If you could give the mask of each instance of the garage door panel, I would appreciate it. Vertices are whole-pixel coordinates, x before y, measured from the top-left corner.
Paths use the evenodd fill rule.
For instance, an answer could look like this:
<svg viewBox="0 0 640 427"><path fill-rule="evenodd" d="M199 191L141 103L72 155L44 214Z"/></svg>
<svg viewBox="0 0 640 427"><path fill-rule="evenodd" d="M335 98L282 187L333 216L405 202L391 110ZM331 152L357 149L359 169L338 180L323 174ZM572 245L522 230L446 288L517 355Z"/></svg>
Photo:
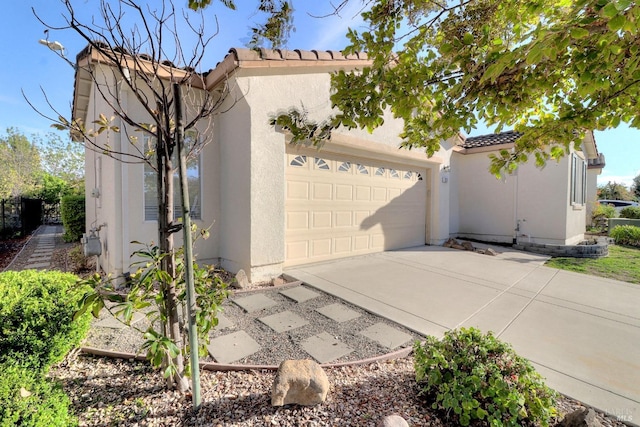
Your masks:
<svg viewBox="0 0 640 427"><path fill-rule="evenodd" d="M293 230L308 229L309 227L309 216L308 212L297 212L287 212L286 219L287 217L286 225L287 229Z"/></svg>
<svg viewBox="0 0 640 427"><path fill-rule="evenodd" d="M336 184L336 200L341 201L349 201L353 200L353 185Z"/></svg>
<svg viewBox="0 0 640 427"><path fill-rule="evenodd" d="M335 243L334 251L339 254L351 252L352 250L352 237L348 236L346 237L339 237L334 239L334 245Z"/></svg>
<svg viewBox="0 0 640 427"><path fill-rule="evenodd" d="M357 186L356 189L356 195L355 200L360 201L370 201L371 199L371 187L367 186Z"/></svg>
<svg viewBox="0 0 640 427"><path fill-rule="evenodd" d="M423 244L425 243L426 207L426 182L418 180L418 174L425 171L368 164L361 159L333 157L321 158L323 154L297 155L288 154L286 205L286 265L294 265Z"/></svg>
<svg viewBox="0 0 640 427"><path fill-rule="evenodd" d="M332 214L331 210L326 212L313 212L313 229L326 228L331 228L332 222Z"/></svg>
<svg viewBox="0 0 640 427"><path fill-rule="evenodd" d="M353 223L352 221L353 213L350 211L337 211L339 212L335 212L335 227L351 227Z"/></svg>
<svg viewBox="0 0 640 427"><path fill-rule="evenodd" d="M360 236L356 236L353 238L354 244L354 250L357 251L364 251L369 249L370 245L369 246L370 236L368 235L364 235Z"/></svg>
<svg viewBox="0 0 640 427"><path fill-rule="evenodd" d="M298 241L288 242L285 246L285 255L287 260L294 261L298 261L305 260L309 258L309 242L305 240L306 241Z"/></svg>
<svg viewBox="0 0 640 427"><path fill-rule="evenodd" d="M328 183L321 182L313 183L313 191L312 200L328 201L332 200L332 184Z"/></svg>
<svg viewBox="0 0 640 427"><path fill-rule="evenodd" d="M309 200L309 182L293 181L288 181L287 184L287 198L291 200Z"/></svg>
<svg viewBox="0 0 640 427"><path fill-rule="evenodd" d="M318 239L312 240L311 251L311 257L323 257L327 256L331 254L332 244L332 239L328 238L326 239Z"/></svg>
<svg viewBox="0 0 640 427"><path fill-rule="evenodd" d="M387 189L383 187L374 187L373 190L373 201L382 202L386 201L387 199Z"/></svg>

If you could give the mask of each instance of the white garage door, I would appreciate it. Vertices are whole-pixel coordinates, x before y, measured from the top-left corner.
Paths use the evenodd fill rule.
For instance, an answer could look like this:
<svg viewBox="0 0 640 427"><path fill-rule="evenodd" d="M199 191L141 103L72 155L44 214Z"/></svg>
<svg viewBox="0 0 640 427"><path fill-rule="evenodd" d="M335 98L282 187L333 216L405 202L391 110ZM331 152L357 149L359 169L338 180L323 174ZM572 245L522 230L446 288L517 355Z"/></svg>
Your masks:
<svg viewBox="0 0 640 427"><path fill-rule="evenodd" d="M426 244L427 194L426 182L423 178L424 170L396 165L371 162L317 152L310 154L288 153L286 176L286 265L294 265Z"/></svg>

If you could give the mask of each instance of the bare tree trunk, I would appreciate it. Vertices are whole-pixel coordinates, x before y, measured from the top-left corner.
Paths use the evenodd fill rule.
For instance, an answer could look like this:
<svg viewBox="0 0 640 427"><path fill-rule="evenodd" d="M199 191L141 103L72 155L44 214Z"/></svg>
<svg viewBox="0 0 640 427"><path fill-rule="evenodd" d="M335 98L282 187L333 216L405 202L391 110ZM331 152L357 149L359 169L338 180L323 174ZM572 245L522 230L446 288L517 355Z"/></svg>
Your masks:
<svg viewBox="0 0 640 427"><path fill-rule="evenodd" d="M164 317L167 321L162 326L162 333L171 339L180 350L183 345L183 336L180 326L178 311L178 297L176 289L176 274L173 217L174 219L174 199L173 164L172 160L173 144L162 139L162 132L158 132L158 144L157 148L159 185L158 195L159 205L158 217L159 225L159 246L161 253L167 254L162 261L162 268L173 280L169 283L162 283L161 291L164 297ZM173 387L182 392L189 390L189 382L185 375L184 355L180 352L172 361L177 373L167 378L169 387ZM168 109L165 105L158 104L158 111L162 112L161 120L166 121L165 126L170 127ZM168 359L165 364L169 363Z"/></svg>

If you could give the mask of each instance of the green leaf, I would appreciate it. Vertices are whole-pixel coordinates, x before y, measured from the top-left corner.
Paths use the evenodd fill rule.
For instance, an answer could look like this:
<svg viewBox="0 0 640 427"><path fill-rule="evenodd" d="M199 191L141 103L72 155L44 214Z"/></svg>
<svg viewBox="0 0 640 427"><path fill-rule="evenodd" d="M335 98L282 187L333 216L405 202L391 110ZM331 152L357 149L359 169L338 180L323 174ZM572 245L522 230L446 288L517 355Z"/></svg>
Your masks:
<svg viewBox="0 0 640 427"><path fill-rule="evenodd" d="M487 68L481 79L481 83L487 80L493 81L503 72L506 67L505 63L501 61L498 61Z"/></svg>
<svg viewBox="0 0 640 427"><path fill-rule="evenodd" d="M471 45L474 41L474 36L470 32L466 32L468 33L465 33L462 40L465 45Z"/></svg>
<svg viewBox="0 0 640 427"><path fill-rule="evenodd" d="M541 44L537 44L532 47L532 48L528 53L526 57L526 63L529 64L535 64L539 63L542 57L543 53L543 48Z"/></svg>
<svg viewBox="0 0 640 427"><path fill-rule="evenodd" d="M619 30L622 29L626 22L626 18L622 15L618 15L614 17L607 24L609 29L614 32Z"/></svg>
<svg viewBox="0 0 640 427"><path fill-rule="evenodd" d="M574 27L570 29L570 34L572 38L577 39L581 39L585 38L589 36L589 31L583 28L579 27Z"/></svg>
<svg viewBox="0 0 640 427"><path fill-rule="evenodd" d="M616 6L615 1L610 1L606 6L602 8L602 14L607 18L612 18L617 15L618 15L618 10Z"/></svg>

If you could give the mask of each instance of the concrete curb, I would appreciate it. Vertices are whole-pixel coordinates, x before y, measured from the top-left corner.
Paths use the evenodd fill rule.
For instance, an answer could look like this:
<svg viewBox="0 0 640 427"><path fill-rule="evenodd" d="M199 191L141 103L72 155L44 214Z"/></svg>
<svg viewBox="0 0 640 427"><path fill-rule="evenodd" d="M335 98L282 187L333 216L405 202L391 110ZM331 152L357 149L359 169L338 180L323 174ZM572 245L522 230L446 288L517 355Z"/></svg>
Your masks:
<svg viewBox="0 0 640 427"><path fill-rule="evenodd" d="M353 361L330 364L320 364L324 368L335 368L353 366L357 366L394 359L402 358L407 356L412 353L412 347L408 347L399 350L370 358ZM260 370L277 370L279 366L273 365L250 365L228 364L223 364L212 362L199 362L200 369L211 371L237 371ZM147 360L145 356L137 354L107 350L90 347L81 347L80 352L86 354L105 357L130 360L145 361Z"/></svg>

